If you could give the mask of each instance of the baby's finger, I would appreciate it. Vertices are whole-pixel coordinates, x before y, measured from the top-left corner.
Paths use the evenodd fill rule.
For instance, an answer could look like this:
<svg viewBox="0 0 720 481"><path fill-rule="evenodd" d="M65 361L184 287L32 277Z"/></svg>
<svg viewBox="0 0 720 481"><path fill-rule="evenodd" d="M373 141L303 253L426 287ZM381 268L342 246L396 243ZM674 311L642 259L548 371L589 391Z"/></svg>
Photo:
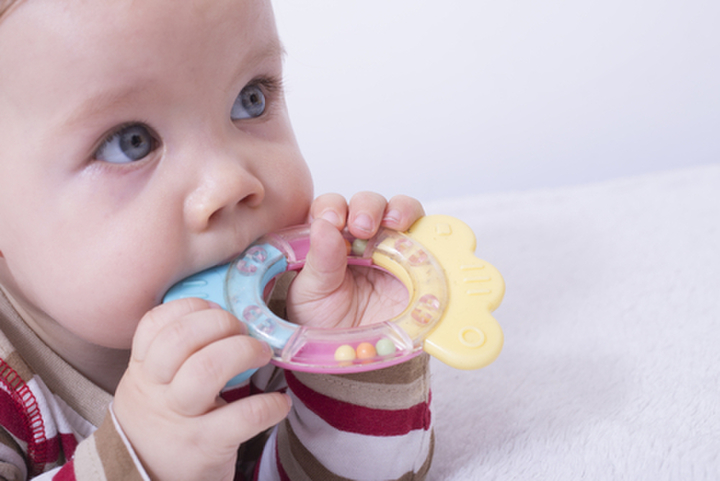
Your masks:
<svg viewBox="0 0 720 481"><path fill-rule="evenodd" d="M325 298L337 290L344 281L346 274L348 245L340 233L331 225L323 220L319 219L312 223L310 234L310 248L306 258L306 263L293 282L293 286L288 295L288 308L291 312L295 306Z"/></svg>
<svg viewBox="0 0 720 481"><path fill-rule="evenodd" d="M132 346L132 360L142 362L147 354L148 349L159 332L170 323L175 322L178 318L190 313L210 308L210 304L206 301L196 298L186 298L173 301L166 304L162 304L157 306L145 314L139 323L134 336Z"/></svg>
<svg viewBox="0 0 720 481"><path fill-rule="evenodd" d="M412 197L401 195L397 195L388 202L382 223L382 225L391 229L401 231L406 231L416 221L424 215L424 210L420 202Z"/></svg>
<svg viewBox="0 0 720 481"><path fill-rule="evenodd" d="M144 370L153 382L163 384L171 382L176 373L185 361L196 352L210 344L231 336L235 336L248 333L246 327L229 312L218 308L192 312L183 316L168 324L156 335L147 351L143 364Z"/></svg>
<svg viewBox="0 0 720 481"><path fill-rule="evenodd" d="M208 345L193 354L178 370L171 383L169 401L176 412L184 416L194 416L205 414L209 409L217 404L218 394L228 381L236 375L249 369L262 367L270 361L272 354L269 344L247 336L239 335L226 338Z"/></svg>
<svg viewBox="0 0 720 481"><path fill-rule="evenodd" d="M384 215L387 202L385 198L379 194L370 192L363 192L354 195L350 201L348 219L347 225L350 232L353 236L363 239L368 239L376 233L381 224Z"/></svg>
<svg viewBox="0 0 720 481"><path fill-rule="evenodd" d="M289 412L291 407L291 398L286 394L276 392L272 393L259 394L235 401L216 410L203 417L203 426L207 426L206 432L211 433L227 446L235 449L240 444L252 438L256 435L274 426L283 420Z"/></svg>
<svg viewBox="0 0 720 481"><path fill-rule="evenodd" d="M339 230L344 229L347 216L347 203L344 197L338 194L323 194L316 198L313 202L310 209L310 221L321 218L329 222Z"/></svg>

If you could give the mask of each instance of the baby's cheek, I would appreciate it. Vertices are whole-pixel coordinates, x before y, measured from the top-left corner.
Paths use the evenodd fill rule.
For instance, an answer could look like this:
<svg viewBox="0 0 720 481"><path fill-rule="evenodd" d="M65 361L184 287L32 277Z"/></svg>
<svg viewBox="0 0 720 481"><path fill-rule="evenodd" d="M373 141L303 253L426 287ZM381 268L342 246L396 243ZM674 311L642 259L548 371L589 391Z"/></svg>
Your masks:
<svg viewBox="0 0 720 481"><path fill-rule="evenodd" d="M143 289L122 289L122 283L109 280L98 287L91 279L85 287L89 294L84 294L75 289L68 291L63 299L57 299L54 308L56 321L85 341L99 346L116 349L130 349L136 328L142 316L154 306L153 302L154 296L143 295Z"/></svg>

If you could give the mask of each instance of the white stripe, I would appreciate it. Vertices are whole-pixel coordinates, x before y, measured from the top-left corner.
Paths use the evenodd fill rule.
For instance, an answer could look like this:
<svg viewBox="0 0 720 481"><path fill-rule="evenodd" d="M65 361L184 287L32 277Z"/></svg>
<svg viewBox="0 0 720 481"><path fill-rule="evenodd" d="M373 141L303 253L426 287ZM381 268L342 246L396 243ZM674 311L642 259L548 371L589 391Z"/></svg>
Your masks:
<svg viewBox="0 0 720 481"><path fill-rule="evenodd" d="M1 384L0 382L0 389L6 393L9 394L11 394L15 392L14 390L10 390L7 386L6 383L2 382Z"/></svg>
<svg viewBox="0 0 720 481"><path fill-rule="evenodd" d="M3 444L0 444L0 462L10 464L16 467L20 471L22 475L22 479L27 479L27 469L25 461L15 450Z"/></svg>
<svg viewBox="0 0 720 481"><path fill-rule="evenodd" d="M62 419L62 422L58 422L58 429L60 433L73 433L79 441L85 439L95 432L97 428L75 411L62 399L56 395L53 395L53 399L52 407L55 418L59 420Z"/></svg>
<svg viewBox="0 0 720 481"><path fill-rule="evenodd" d="M418 429L402 436L371 436L341 431L334 428L306 407L292 392L288 391L292 397L294 408L287 418L293 430L302 443L326 468L340 476L359 480L395 479L410 471L418 471L426 460L430 448L431 430Z"/></svg>
<svg viewBox="0 0 720 481"><path fill-rule="evenodd" d="M270 383L274 381L273 375L277 373L277 368L271 364L261 367L251 378L253 384L259 389L264 392L268 392L278 390L282 387L284 387L284 377L280 376L283 380L281 386L270 386Z"/></svg>
<svg viewBox="0 0 720 481"><path fill-rule="evenodd" d="M54 437L59 433L64 434L72 434L77 438L78 442L90 436L96 429L90 422L86 420L68 405L60 398L54 395L47 387L39 376L34 376L27 384L34 396L39 406L45 427L45 435L48 440Z"/></svg>
<svg viewBox="0 0 720 481"><path fill-rule="evenodd" d="M47 399L45 393L47 389L42 381L38 376L35 376L30 380L25 383L32 393L39 409L44 426L44 434L47 440L53 438L58 434L58 427ZM53 394L48 393L51 399Z"/></svg>
<svg viewBox="0 0 720 481"><path fill-rule="evenodd" d="M99 457L94 439L91 439L86 442L80 443L77 448L74 455L74 471L77 481L107 481L105 470Z"/></svg>
<svg viewBox="0 0 720 481"><path fill-rule="evenodd" d="M260 470L258 479L264 481L280 481L280 477L276 463L276 449L277 427L275 427L265 445L260 461Z"/></svg>

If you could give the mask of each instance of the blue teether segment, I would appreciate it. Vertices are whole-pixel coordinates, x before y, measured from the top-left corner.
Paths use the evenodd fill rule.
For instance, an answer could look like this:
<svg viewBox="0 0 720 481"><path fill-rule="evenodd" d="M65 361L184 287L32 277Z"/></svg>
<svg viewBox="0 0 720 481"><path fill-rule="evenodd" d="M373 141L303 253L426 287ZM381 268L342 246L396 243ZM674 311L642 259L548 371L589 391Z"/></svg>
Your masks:
<svg viewBox="0 0 720 481"><path fill-rule="evenodd" d="M227 273L226 292L229 309L233 313L248 326L251 335L266 342L278 353L283 349L289 340L297 330L297 326L291 326L272 312L267 306L264 300L264 290L268 283L278 275L286 271L289 266L285 254L275 247L269 244L260 244L248 249L243 256L234 262Z"/></svg>
<svg viewBox="0 0 720 481"><path fill-rule="evenodd" d="M230 263L204 270L181 281L172 287L164 297L163 302L184 298L195 297L214 302L232 313L247 325L250 335L268 343L276 352L280 352L296 330L270 311L264 300L264 291L268 283L274 278L287 270L288 264L285 256L281 251L269 244L252 245L241 257ZM252 376L258 369L252 369L234 376L225 387L230 387L240 384Z"/></svg>
<svg viewBox="0 0 720 481"><path fill-rule="evenodd" d="M164 303L183 298L195 297L211 301L216 303L226 310L230 310L226 302L225 289L225 284L230 263L207 269L185 279L174 285L165 295L163 301ZM226 385L226 389L241 384L252 376L258 369L250 369L235 376Z"/></svg>
<svg viewBox="0 0 720 481"><path fill-rule="evenodd" d="M164 296L163 303L169 302L173 300L184 298L195 297L214 302L228 311L228 307L225 300L224 287L228 269L231 264L224 264L224 265L213 267L191 276L175 284Z"/></svg>

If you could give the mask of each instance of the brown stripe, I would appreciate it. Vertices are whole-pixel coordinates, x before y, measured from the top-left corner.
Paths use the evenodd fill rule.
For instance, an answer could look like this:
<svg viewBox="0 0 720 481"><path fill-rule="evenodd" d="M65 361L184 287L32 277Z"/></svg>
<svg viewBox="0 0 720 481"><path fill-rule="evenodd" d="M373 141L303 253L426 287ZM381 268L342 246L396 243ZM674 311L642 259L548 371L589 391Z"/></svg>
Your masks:
<svg viewBox="0 0 720 481"><path fill-rule="evenodd" d="M31 380L34 376L34 374L30 367L25 363L23 359L17 351L14 351L4 358L5 362L19 375L22 380L26 383Z"/></svg>
<svg viewBox="0 0 720 481"><path fill-rule="evenodd" d="M116 430L109 412L105 419L98 430L94 433L95 443L98 456L102 464L106 477L110 479L122 479L128 481L142 481L142 477L135 466L135 464L122 439Z"/></svg>
<svg viewBox="0 0 720 481"><path fill-rule="evenodd" d="M289 478L295 481L312 481L312 479L325 479L330 480L330 477L318 477L312 478L306 473L301 465L300 460L307 460L311 459L317 462L312 454L301 445L298 447L305 453L298 458L293 455L293 452L297 452L297 448L291 445L299 442L293 432L291 437L287 431L291 429L287 420L278 425L277 438L277 450L279 459L283 469Z"/></svg>
<svg viewBox="0 0 720 481"><path fill-rule="evenodd" d="M339 375L335 376L361 382L391 384L400 384L409 382L422 376L428 370L429 356L424 353L408 361L395 366L390 367L373 371L358 373Z"/></svg>
<svg viewBox="0 0 720 481"><path fill-rule="evenodd" d="M424 355L401 365L368 373L341 375L322 375L298 372L293 373L299 382L316 392L331 397L340 401L374 409L396 410L407 409L420 403L428 401L430 385L430 376L427 356ZM387 383L387 379L394 379L395 383ZM407 374L409 378L401 378L402 374ZM412 366L404 366L412 363Z"/></svg>
<svg viewBox="0 0 720 481"><path fill-rule="evenodd" d="M289 271L275 278L275 282L272 288L270 296L267 302L268 308L275 314L283 319L287 319L286 306L286 301L288 292L290 285L298 273L294 271Z"/></svg>
<svg viewBox="0 0 720 481"><path fill-rule="evenodd" d="M112 398L110 394L104 391L81 374L66 362L46 345L32 330L24 321L13 307L4 290L0 288L0 330L33 372L40 375L43 381L50 391L61 398L75 411L94 426L98 426L102 421Z"/></svg>

